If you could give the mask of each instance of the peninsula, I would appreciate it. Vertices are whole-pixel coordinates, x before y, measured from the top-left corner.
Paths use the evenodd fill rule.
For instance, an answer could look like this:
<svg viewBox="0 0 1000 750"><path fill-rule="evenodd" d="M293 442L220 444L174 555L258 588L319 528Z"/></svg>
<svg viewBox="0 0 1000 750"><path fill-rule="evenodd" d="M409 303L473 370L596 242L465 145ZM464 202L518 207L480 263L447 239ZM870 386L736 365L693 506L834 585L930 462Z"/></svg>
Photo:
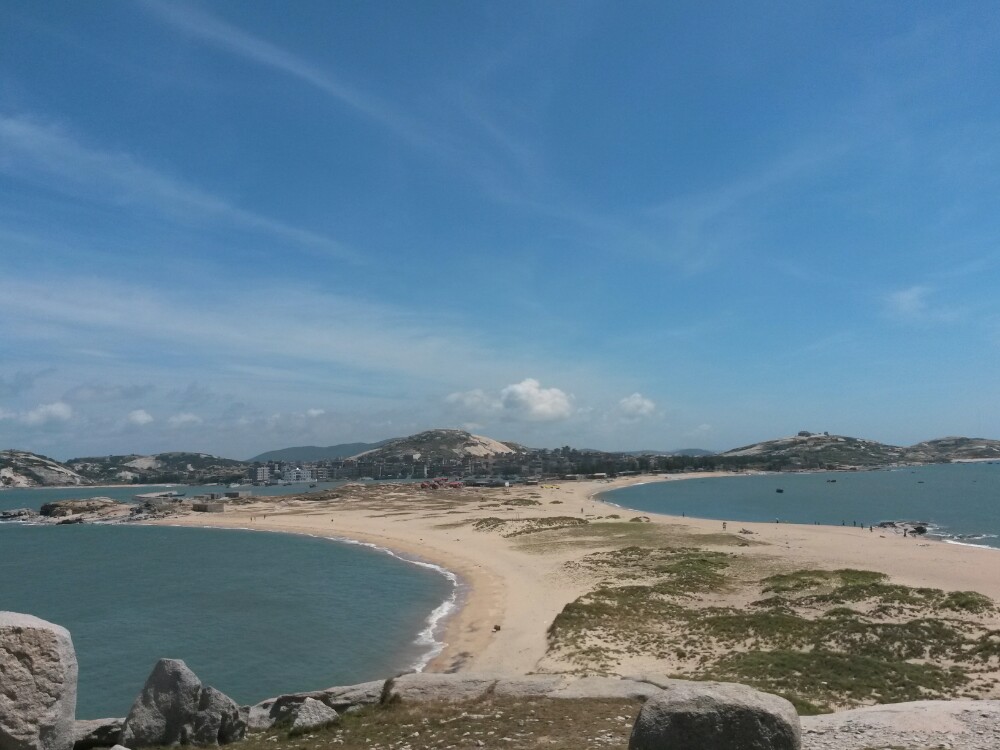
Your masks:
<svg viewBox="0 0 1000 750"><path fill-rule="evenodd" d="M1000 582L994 574L996 551L907 538L891 530L752 523L726 529L717 521L631 513L601 501L597 493L640 481L628 478L611 481L581 481L512 488L424 487L413 484L348 485L316 494L252 499L216 514L183 514L150 523L268 530L362 541L443 566L459 576L459 606L438 637L444 644L428 671L502 674L559 673L626 675L652 673L743 682L790 698L801 713L927 698L1000 698L1000 609Z"/></svg>

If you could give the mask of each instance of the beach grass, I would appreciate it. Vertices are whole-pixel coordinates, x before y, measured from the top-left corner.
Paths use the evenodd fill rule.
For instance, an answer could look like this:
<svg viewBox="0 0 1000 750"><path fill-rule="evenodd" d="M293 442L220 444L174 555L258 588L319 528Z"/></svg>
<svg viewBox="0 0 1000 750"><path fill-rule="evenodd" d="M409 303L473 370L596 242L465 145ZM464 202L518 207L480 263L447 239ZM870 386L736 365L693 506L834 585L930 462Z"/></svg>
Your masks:
<svg viewBox="0 0 1000 750"><path fill-rule="evenodd" d="M567 565L571 570L592 572L601 586L565 606L548 630L550 655L582 669L587 666L613 673L631 658L652 657L662 660L675 677L743 682L790 699L802 714L875 703L938 698L974 697L992 684L991 676L1000 657L1000 631L989 626L997 605L983 595L890 584L882 573L852 569L791 571L746 581L741 558L733 553L695 547L655 548L632 545L589 555ZM738 606L724 604L728 595L752 599Z"/></svg>

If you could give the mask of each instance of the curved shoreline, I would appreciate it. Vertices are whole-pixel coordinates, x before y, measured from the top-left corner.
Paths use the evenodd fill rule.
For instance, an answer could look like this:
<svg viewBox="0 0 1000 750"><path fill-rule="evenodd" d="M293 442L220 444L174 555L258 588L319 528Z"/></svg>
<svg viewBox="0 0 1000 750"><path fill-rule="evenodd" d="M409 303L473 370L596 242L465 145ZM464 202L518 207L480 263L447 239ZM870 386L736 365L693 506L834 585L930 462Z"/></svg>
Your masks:
<svg viewBox="0 0 1000 750"><path fill-rule="evenodd" d="M363 547L394 558L404 563L433 570L451 582L451 594L424 619L425 627L418 631L413 641L414 645L425 645L429 649L421 654L417 661L409 665L409 669L418 672L423 671L444 649L447 643L437 638L439 626L444 626L448 619L460 606L459 594L463 587L463 583L458 575L447 568L416 556L407 556L385 546L370 542L344 537L340 537L307 532L276 529L257 528L250 526L221 526L213 524L202 524L170 523L169 519L162 522L143 522L137 525L155 525L167 528L196 528L226 531L242 531L283 534L293 536L304 536L346 545Z"/></svg>
<svg viewBox="0 0 1000 750"><path fill-rule="evenodd" d="M616 508L634 513L651 514L667 519L683 522L689 519L716 523L743 524L749 523L768 524L772 523L769 519L751 520L723 516L677 515L673 513L637 508L612 501L611 496L628 487L641 486L652 484L663 484L686 479L712 479L746 477L777 476L782 472L713 472L709 473L670 475L648 481L636 482L630 485L603 490L593 495L596 500ZM918 537L926 541L990 550L1000 552L1000 546L974 543L976 539L997 538L993 531L964 535L947 536L937 532L942 528L949 528L933 522L929 523L921 522L928 530ZM911 526L916 522L889 518L874 525L874 530L898 535L901 529ZM810 523L803 521L781 519L780 523L785 525L828 528L844 528L832 522ZM837 470L818 470L806 472L796 472L795 476L825 474L854 473ZM868 523L851 528L868 528ZM886 522L897 524L892 526L880 526Z"/></svg>

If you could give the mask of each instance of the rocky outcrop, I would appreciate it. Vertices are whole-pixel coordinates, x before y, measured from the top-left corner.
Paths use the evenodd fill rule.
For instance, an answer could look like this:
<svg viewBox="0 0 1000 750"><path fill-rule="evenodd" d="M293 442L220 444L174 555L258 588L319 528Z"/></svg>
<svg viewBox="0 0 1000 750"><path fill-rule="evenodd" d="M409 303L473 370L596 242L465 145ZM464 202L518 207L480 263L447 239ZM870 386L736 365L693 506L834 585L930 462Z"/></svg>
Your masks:
<svg viewBox="0 0 1000 750"><path fill-rule="evenodd" d="M729 683L689 682L671 681L665 689L650 698L643 706L633 728L629 743L629 750L741 750L798 750L801 746L801 730L798 716L792 704L777 696L761 692L744 685Z"/></svg>
<svg viewBox="0 0 1000 750"><path fill-rule="evenodd" d="M110 498L99 497L95 498L60 500L43 504L39 511L42 516L60 518L85 514L111 514L116 512L127 511L128 507Z"/></svg>
<svg viewBox="0 0 1000 750"><path fill-rule="evenodd" d="M75 721L73 750L89 750L114 746L120 742L124 718L107 718L92 720L79 720Z"/></svg>
<svg viewBox="0 0 1000 750"><path fill-rule="evenodd" d="M219 691L203 685L197 677L181 660L161 659L155 666L124 722L121 743L130 748L158 745L192 744L203 745L225 744L244 738L247 726L246 718L235 702Z"/></svg>
<svg viewBox="0 0 1000 750"><path fill-rule="evenodd" d="M431 702L452 702L478 699L486 695L493 687L497 681L496 677L466 674L442 674L408 673L388 681L384 695L386 701Z"/></svg>
<svg viewBox="0 0 1000 750"><path fill-rule="evenodd" d="M75 652L69 632L63 628L30 615L0 611L0 727L0 747L4 750L71 750L73 746L78 667Z"/></svg>
<svg viewBox="0 0 1000 750"><path fill-rule="evenodd" d="M0 511L0 521L27 521L36 519L38 515L37 511L27 508L19 508Z"/></svg>
<svg viewBox="0 0 1000 750"><path fill-rule="evenodd" d="M308 697L296 710L289 733L298 734L322 728L338 722L340 718L336 711L320 701Z"/></svg>
<svg viewBox="0 0 1000 750"><path fill-rule="evenodd" d="M248 727L250 731L264 731L280 724L292 722L300 706L307 700L315 700L340 713L349 712L364 706L375 705L381 702L385 681L377 680L350 686L334 687L325 690L283 695L265 700L249 708L248 719Z"/></svg>

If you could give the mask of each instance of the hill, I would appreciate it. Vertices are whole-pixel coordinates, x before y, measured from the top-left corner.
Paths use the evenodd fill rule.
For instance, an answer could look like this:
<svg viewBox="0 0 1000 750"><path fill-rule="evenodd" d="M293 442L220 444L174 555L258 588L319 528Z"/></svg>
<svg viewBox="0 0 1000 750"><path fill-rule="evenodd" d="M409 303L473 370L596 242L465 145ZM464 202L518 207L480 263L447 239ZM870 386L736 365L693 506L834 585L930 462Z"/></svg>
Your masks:
<svg viewBox="0 0 1000 750"><path fill-rule="evenodd" d="M44 456L20 450L9 449L0 452L0 487L36 487L92 484L90 480L63 464Z"/></svg>
<svg viewBox="0 0 1000 750"><path fill-rule="evenodd" d="M498 441L488 437L478 436L461 430L443 429L434 429L403 438L398 438L387 441L381 446L358 453L353 457L367 462L378 461L400 461L412 456L412 460L425 461L452 460L470 457L485 457L503 455L523 454L527 452L526 448L516 443Z"/></svg>
<svg viewBox="0 0 1000 750"><path fill-rule="evenodd" d="M90 480L97 482L148 483L177 482L197 483L240 480L245 476L248 466L243 462L202 453L180 452L169 452L151 455L139 455L135 454L111 456L74 458L66 462L71 469Z"/></svg>
<svg viewBox="0 0 1000 750"><path fill-rule="evenodd" d="M851 466L865 467L893 464L904 460L906 449L865 439L819 433L801 432L795 436L760 442L721 453L721 457L741 457L757 459L761 461L772 461L808 468Z"/></svg>
<svg viewBox="0 0 1000 750"><path fill-rule="evenodd" d="M981 438L947 437L933 440L922 442L906 448L905 457L907 461L929 463L970 460L993 459L1000 459L1000 440L993 440Z"/></svg>
<svg viewBox="0 0 1000 750"><path fill-rule="evenodd" d="M339 444L325 447L311 446L302 446L280 449L266 452L249 459L247 463L284 462L312 462L347 458L385 445L390 440L385 440L373 443L366 443L360 442Z"/></svg>

